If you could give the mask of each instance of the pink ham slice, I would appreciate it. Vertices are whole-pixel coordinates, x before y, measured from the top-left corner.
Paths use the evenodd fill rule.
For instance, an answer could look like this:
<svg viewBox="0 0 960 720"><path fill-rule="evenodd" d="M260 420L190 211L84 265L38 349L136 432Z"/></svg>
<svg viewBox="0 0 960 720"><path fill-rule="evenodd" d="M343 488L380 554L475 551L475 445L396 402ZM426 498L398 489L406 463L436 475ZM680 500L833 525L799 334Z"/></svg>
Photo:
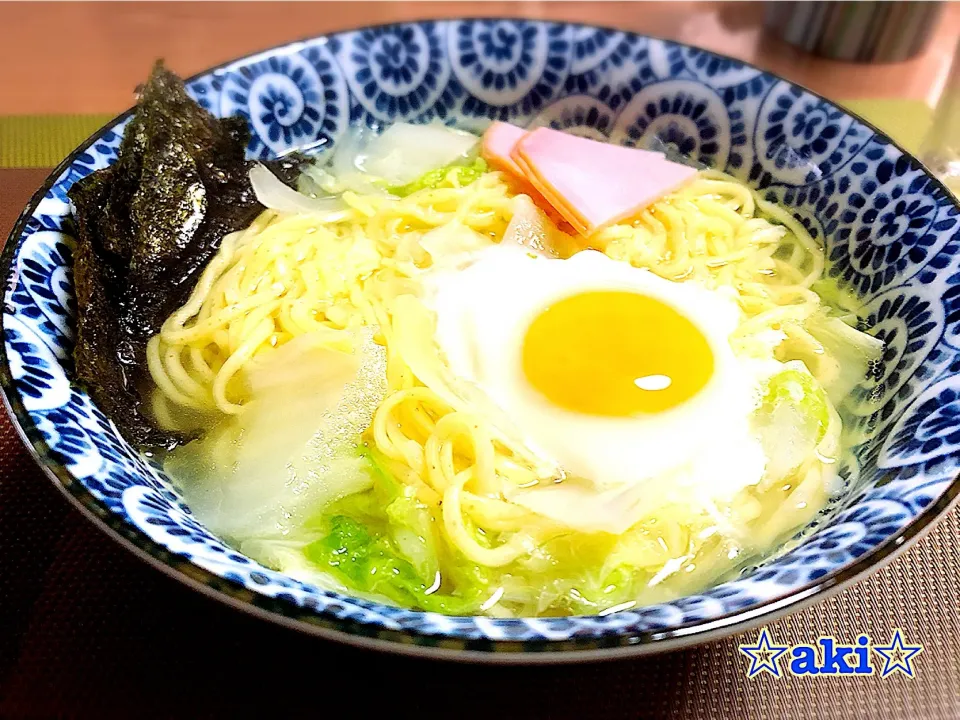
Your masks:
<svg viewBox="0 0 960 720"><path fill-rule="evenodd" d="M588 236L606 226L634 216L651 203L682 186L697 174L696 169L666 160L660 153L624 147L579 137L547 128L538 128L522 137L515 145L511 155L527 179L581 235Z"/></svg>
<svg viewBox="0 0 960 720"><path fill-rule="evenodd" d="M517 126L505 122L495 121L486 131L483 136L481 148L481 154L488 164L495 169L510 173L520 177L524 176L516 162L512 159L511 154L518 141L526 135L527 131Z"/></svg>
<svg viewBox="0 0 960 720"><path fill-rule="evenodd" d="M564 223L564 218L554 207L551 202L546 200L523 173L511 156L516 143L527 134L527 130L505 122L495 121L484 134L481 146L481 155L493 169L502 171L508 174L518 192L528 195L545 212L555 224Z"/></svg>

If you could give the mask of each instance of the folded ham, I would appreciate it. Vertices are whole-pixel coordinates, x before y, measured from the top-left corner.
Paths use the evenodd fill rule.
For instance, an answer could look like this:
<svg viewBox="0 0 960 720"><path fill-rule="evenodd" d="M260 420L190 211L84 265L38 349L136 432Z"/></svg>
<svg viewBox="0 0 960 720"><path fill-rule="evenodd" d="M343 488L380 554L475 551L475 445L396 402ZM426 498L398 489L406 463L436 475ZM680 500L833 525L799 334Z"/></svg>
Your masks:
<svg viewBox="0 0 960 720"><path fill-rule="evenodd" d="M565 227L567 223L564 217L539 191L524 174L511 155L518 141L527 134L527 130L508 123L495 121L484 134L481 146L481 154L491 168L505 172L516 192L529 196L547 215L554 224Z"/></svg>
<svg viewBox="0 0 960 720"><path fill-rule="evenodd" d="M517 126L505 122L495 121L483 135L481 149L482 156L492 168L513 174L522 177L522 171L511 156L512 152L518 141L526 135L527 131Z"/></svg>
<svg viewBox="0 0 960 720"><path fill-rule="evenodd" d="M484 136L483 154L492 167L516 174L531 185L580 235L587 236L606 226L635 216L647 206L691 180L698 173L695 168L670 161L659 153L601 142L542 127L529 132L505 123L494 123Z"/></svg>

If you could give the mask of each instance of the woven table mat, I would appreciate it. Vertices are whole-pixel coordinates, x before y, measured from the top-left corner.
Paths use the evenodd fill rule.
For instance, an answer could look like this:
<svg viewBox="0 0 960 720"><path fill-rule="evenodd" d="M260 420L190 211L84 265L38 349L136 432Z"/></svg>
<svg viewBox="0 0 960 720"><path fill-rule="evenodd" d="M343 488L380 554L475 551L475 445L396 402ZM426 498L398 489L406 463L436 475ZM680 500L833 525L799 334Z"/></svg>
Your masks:
<svg viewBox="0 0 960 720"><path fill-rule="evenodd" d="M33 463L4 414L0 418L0 718L94 717L99 718L286 717L346 710L353 717L389 715L528 718L691 718L696 720L793 718L960 719L960 514L952 511L927 537L869 579L825 601L768 625L770 636L780 644L812 643L824 635L852 644L861 633L885 644L896 627L910 643L923 643L924 651L914 659L915 675L801 678L746 677L748 662L737 645L757 641L755 631L694 648L649 658L538 668L472 666L414 659L356 650L300 634L245 615L185 587L143 563L100 532L69 505ZM6 236L23 206L47 174L44 170L0 169L0 237ZM880 126L916 129L923 115L913 106L911 120L886 103L856 107L862 114L883 107ZM59 141L43 152L0 148L0 157L55 161L66 143ZM0 117L0 139L30 136L30 128L12 133Z"/></svg>

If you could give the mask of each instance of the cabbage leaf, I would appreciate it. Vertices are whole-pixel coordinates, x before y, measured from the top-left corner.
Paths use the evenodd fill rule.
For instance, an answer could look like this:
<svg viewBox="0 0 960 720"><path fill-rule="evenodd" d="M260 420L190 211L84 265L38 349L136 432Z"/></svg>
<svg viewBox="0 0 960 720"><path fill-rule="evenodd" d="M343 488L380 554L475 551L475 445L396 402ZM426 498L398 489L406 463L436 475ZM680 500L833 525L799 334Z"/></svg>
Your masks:
<svg viewBox="0 0 960 720"><path fill-rule="evenodd" d="M409 486L401 486L371 460L376 468L376 479L372 490L345 498L331 507L319 518L307 524L307 529L319 529L322 536L305 546L303 554L317 569L328 573L353 591L386 599L401 606L455 615L476 613L491 592L486 573L467 562L464 558L455 559L447 565L465 568L465 572L457 572L456 583L442 583L435 521L428 507L417 499ZM455 592L448 590L447 585L457 588Z"/></svg>
<svg viewBox="0 0 960 720"><path fill-rule="evenodd" d="M401 197L405 197L419 191L436 189L440 187L464 187L474 182L488 170L486 162L481 158L477 158L469 165L457 163L434 169L425 173L418 178L404 185L389 187L388 191L392 194Z"/></svg>
<svg viewBox="0 0 960 720"><path fill-rule="evenodd" d="M815 454L831 427L831 407L825 390L801 362L792 361L784 364L784 369L768 378L762 390L761 404L754 414L753 422L767 458L765 476L768 481L775 481L788 477Z"/></svg>

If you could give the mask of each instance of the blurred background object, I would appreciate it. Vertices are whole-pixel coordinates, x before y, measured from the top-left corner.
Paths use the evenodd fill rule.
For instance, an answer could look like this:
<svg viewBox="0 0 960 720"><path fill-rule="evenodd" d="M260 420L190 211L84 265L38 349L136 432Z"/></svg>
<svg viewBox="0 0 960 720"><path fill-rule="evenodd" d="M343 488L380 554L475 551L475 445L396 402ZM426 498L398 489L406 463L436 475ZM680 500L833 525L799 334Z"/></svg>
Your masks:
<svg viewBox="0 0 960 720"><path fill-rule="evenodd" d="M960 195L960 40L958 42L951 69L934 112L933 123L922 145L920 158L955 194Z"/></svg>
<svg viewBox="0 0 960 720"><path fill-rule="evenodd" d="M786 42L819 56L836 60L878 63L903 61L915 56L926 48L943 14L945 2L891 2L859 1L809 2L767 2L765 18L766 27Z"/></svg>

